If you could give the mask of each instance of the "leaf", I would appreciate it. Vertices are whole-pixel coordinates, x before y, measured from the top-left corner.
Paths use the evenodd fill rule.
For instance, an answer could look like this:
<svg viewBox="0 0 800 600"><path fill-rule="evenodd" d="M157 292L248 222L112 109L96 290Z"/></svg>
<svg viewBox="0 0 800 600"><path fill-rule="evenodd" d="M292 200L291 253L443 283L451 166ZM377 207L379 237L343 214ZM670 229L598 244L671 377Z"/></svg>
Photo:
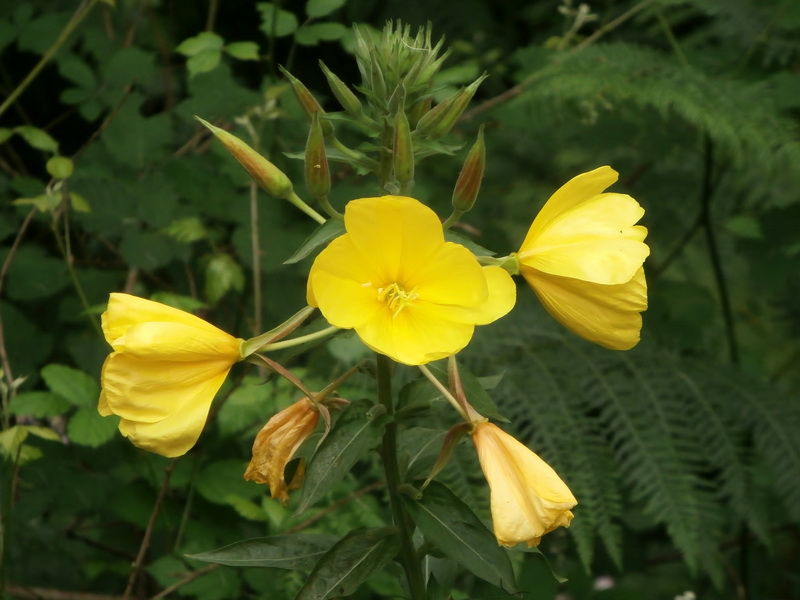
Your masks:
<svg viewBox="0 0 800 600"><path fill-rule="evenodd" d="M99 414L96 408L79 408L69 421L67 425L67 436L73 443L95 448L111 440L115 435L119 420L115 415L105 417Z"/></svg>
<svg viewBox="0 0 800 600"><path fill-rule="evenodd" d="M205 50L189 58L186 64L190 78L198 74L208 72L214 70L221 60L221 52L218 50Z"/></svg>
<svg viewBox="0 0 800 600"><path fill-rule="evenodd" d="M192 216L173 221L170 225L163 229L163 232L179 242L188 244L207 237L207 232L201 220L197 217Z"/></svg>
<svg viewBox="0 0 800 600"><path fill-rule="evenodd" d="M225 51L231 56L240 60L259 60L259 46L254 42L244 41L242 42L236 42L229 44L225 47Z"/></svg>
<svg viewBox="0 0 800 600"><path fill-rule="evenodd" d="M450 230L445 231L445 240L456 243L465 247L477 256L494 256L496 253L479 245L466 236Z"/></svg>
<svg viewBox="0 0 800 600"><path fill-rule="evenodd" d="M339 23L314 23L316 24L305 25L296 31L295 38L298 44L307 45L316 45L321 41L333 41L341 39L348 33L348 29L343 25Z"/></svg>
<svg viewBox="0 0 800 600"><path fill-rule="evenodd" d="M269 37L284 37L293 33L298 28L298 22L296 16L291 12L278 8L276 4L264 2L256 5L262 16L262 23L260 29Z"/></svg>
<svg viewBox="0 0 800 600"><path fill-rule="evenodd" d="M246 466L246 461L231 459L213 461L204 467L197 478L196 487L197 491L208 501L219 504L230 504L229 498L236 497L252 499L261 493L261 489L257 484L244 480L243 476Z"/></svg>
<svg viewBox="0 0 800 600"><path fill-rule="evenodd" d="M237 542L209 552L187 555L190 559L238 567L266 567L293 570L311 570L316 563L338 540L337 536L321 534L289 534L251 539Z"/></svg>
<svg viewBox="0 0 800 600"><path fill-rule="evenodd" d="M346 0L308 0L306 7L306 12L309 17L314 18L323 17L338 9L344 5Z"/></svg>
<svg viewBox="0 0 800 600"><path fill-rule="evenodd" d="M221 50L224 44L224 40L217 34L210 32L203 32L195 36L184 40L176 47L175 51L185 56L190 57L195 56L205 51L217 51Z"/></svg>
<svg viewBox="0 0 800 600"><path fill-rule="evenodd" d="M49 364L41 369L41 375L50 390L70 402L75 407L95 407L99 397L100 389L95 379L83 372L65 365Z"/></svg>
<svg viewBox="0 0 800 600"><path fill-rule="evenodd" d="M510 594L517 592L513 570L506 551L498 545L494 535L486 528L474 512L447 488L442 484L434 480L429 485L418 500L405 496L401 496L413 519L428 541L434 544L444 553L477 576L501 588Z"/></svg>
<svg viewBox="0 0 800 600"><path fill-rule="evenodd" d="M46 169L49 174L56 179L66 179L72 174L74 166L72 160L66 157L60 156L54 156L49 159L46 164Z"/></svg>
<svg viewBox="0 0 800 600"><path fill-rule="evenodd" d="M37 149L54 153L58 151L58 143L46 132L38 128L27 125L22 125L14 128L14 132L18 133L31 147Z"/></svg>
<svg viewBox="0 0 800 600"><path fill-rule="evenodd" d="M242 291L245 281L245 275L242 267L228 254L219 253L213 256L208 262L205 269L205 294L210 304L216 304L229 290Z"/></svg>
<svg viewBox="0 0 800 600"><path fill-rule="evenodd" d="M344 413L337 421L312 458L308 466L297 513L301 513L328 492L334 484L341 480L356 462L379 443L386 420L381 416L371 417L371 405L367 400L353 403L344 409Z"/></svg>
<svg viewBox="0 0 800 600"><path fill-rule="evenodd" d="M52 392L38 391L21 393L12 399L9 407L12 414L19 416L30 416L36 418L48 418L64 414L72 407L71 403L61 396Z"/></svg>
<svg viewBox="0 0 800 600"><path fill-rule="evenodd" d="M74 192L70 192L69 196L72 209L77 212L86 213L91 212L91 208L87 200L82 196Z"/></svg>
<svg viewBox="0 0 800 600"><path fill-rule="evenodd" d="M79 59L74 56L70 56L63 59L59 60L58 65L59 74L81 88L92 90L97 87L97 80L94 73L85 61Z"/></svg>
<svg viewBox="0 0 800 600"><path fill-rule="evenodd" d="M355 592L360 584L373 573L379 571L396 555L399 548L399 541L394 528L387 527L374 529L353 531L340 540L321 558L294 600L326 600L333 597L346 596Z"/></svg>
<svg viewBox="0 0 800 600"><path fill-rule="evenodd" d="M322 224L305 240L297 251L282 264L293 264L298 262L308 256L319 247L328 243L337 237L345 233L344 223L337 219L329 219Z"/></svg>
<svg viewBox="0 0 800 600"><path fill-rule="evenodd" d="M7 140L13 135L13 130L8 128L2 127L0 127L0 144L4 143Z"/></svg>

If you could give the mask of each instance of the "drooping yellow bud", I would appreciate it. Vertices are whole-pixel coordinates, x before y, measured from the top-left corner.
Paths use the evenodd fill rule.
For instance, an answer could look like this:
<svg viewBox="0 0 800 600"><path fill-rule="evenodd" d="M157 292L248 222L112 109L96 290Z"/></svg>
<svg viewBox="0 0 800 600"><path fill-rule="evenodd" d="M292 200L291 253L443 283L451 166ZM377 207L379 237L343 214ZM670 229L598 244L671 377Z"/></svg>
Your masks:
<svg viewBox="0 0 800 600"><path fill-rule="evenodd" d="M463 213L472 209L479 193L485 169L485 148L483 132L483 125L479 130L477 139L466 159L455 186L452 198L452 204L454 209Z"/></svg>
<svg viewBox="0 0 800 600"><path fill-rule="evenodd" d="M199 117L195 116L198 121L211 131L214 135L262 188L270 194L278 198L287 198L292 194L293 186L289 178L279 169L250 146L236 136L227 131L213 125Z"/></svg>

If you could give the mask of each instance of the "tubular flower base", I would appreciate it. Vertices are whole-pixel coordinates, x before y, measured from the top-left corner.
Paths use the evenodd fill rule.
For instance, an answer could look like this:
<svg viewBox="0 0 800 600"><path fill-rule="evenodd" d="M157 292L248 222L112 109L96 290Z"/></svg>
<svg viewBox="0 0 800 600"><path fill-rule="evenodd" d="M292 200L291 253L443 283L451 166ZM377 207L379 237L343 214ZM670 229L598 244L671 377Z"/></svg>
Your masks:
<svg viewBox="0 0 800 600"><path fill-rule="evenodd" d="M482 469L491 489L491 509L494 532L499 544L509 547L523 541L530 547L539 545L542 536L561 526L568 527L573 517L571 509L578 503L569 489L552 468L537 455L520 442L490 422L476 423L472 436Z"/></svg>
<svg viewBox="0 0 800 600"><path fill-rule="evenodd" d="M602 192L617 180L618 173L609 167L604 166L578 176L566 183L549 199L532 224L518 254L522 274L552 316L577 335L610 349L628 350L639 342L642 322L641 314L647 307L647 288L642 265L650 250L644 242L647 232L646 227L634 225L645 214L640 205L628 195Z"/></svg>
<svg viewBox="0 0 800 600"><path fill-rule="evenodd" d="M269 485L272 498L279 498L285 506L289 499L288 490L300 487L304 474L304 468L301 463L288 487L284 477L285 468L297 449L314 430L321 414L307 398L302 399L274 415L257 434L252 451L252 458L244 475L244 479Z"/></svg>
<svg viewBox="0 0 800 600"><path fill-rule="evenodd" d="M102 328L106 339L113 349L103 365L98 410L104 416L115 414L120 417L119 431L137 446L168 457L179 456L187 452L196 442L203 428L213 399L233 364L240 359L240 341L194 315L156 302L121 293L111 293L107 309L102 316Z"/></svg>
<svg viewBox="0 0 800 600"><path fill-rule="evenodd" d="M516 301L515 285L507 272L498 267L481 267L472 253L460 244L445 242L441 223L434 212L415 199L398 195L354 200L347 205L344 219L347 233L334 240L318 255L310 271L307 292L308 304L319 307L327 320L334 326L354 329L368 347L401 363L419 365L457 353L469 343L476 325L488 324L509 312Z"/></svg>

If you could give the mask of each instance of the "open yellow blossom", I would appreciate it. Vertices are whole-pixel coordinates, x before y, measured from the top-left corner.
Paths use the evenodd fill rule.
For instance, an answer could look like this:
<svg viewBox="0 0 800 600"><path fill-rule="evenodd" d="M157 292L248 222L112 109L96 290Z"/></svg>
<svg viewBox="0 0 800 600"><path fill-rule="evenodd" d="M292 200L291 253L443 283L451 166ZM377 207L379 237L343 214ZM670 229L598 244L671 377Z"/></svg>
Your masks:
<svg viewBox="0 0 800 600"><path fill-rule="evenodd" d="M347 233L334 240L318 256L311 267L307 291L308 304L318 307L330 324L343 328L353 328L367 346L401 363L419 365L457 353L469 343L475 326L489 323L505 315L515 304L515 286L507 272L498 267L481 267L473 254L462 245L445 241L441 223L433 211L412 197L384 196L350 201L345 210L345 226Z"/></svg>
<svg viewBox="0 0 800 600"><path fill-rule="evenodd" d="M476 423L472 436L483 472L489 484L491 492L490 502L494 533L499 544L510 547L523 541L530 547L539 545L542 536L561 526L568 527L573 517L571 510L578 502L553 469L536 454L514 438L489 422Z"/></svg>
<svg viewBox="0 0 800 600"><path fill-rule="evenodd" d="M319 420L320 414L307 397L302 399L274 415L257 434L252 450L252 458L244 475L244 479L269 485L272 498L279 498L285 506L289 499L288 490L300 487L304 474L304 464L299 466L291 483L287 486L284 475L285 467L301 444L315 429Z"/></svg>
<svg viewBox="0 0 800 600"><path fill-rule="evenodd" d="M549 199L532 224L518 254L522 274L550 314L577 335L610 349L627 350L639 342L642 319L640 313L647 308L647 288L642 265L650 250L644 242L647 232L646 227L634 225L645 214L642 208L630 195L602 192L617 180L618 173L606 165L578 176L566 183Z"/></svg>
<svg viewBox="0 0 800 600"><path fill-rule="evenodd" d="M101 379L102 389L97 410L103 415L117 414L120 418L119 431L137 446L168 457L181 456L195 444L203 428L213 399L233 364L240 359L240 341L196 316L163 304L126 294L111 293L107 309L102 316L102 328L106 339L113 349L103 365Z"/></svg>

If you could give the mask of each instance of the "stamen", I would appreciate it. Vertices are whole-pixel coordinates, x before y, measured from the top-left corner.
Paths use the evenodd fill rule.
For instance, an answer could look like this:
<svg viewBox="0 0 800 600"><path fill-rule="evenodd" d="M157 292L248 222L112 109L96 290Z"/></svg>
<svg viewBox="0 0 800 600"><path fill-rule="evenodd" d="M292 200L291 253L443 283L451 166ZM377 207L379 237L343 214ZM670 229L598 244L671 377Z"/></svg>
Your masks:
<svg viewBox="0 0 800 600"><path fill-rule="evenodd" d="M377 288L378 294L377 299L381 302L385 302L392 313L393 318L397 316L403 309L407 305L419 297L414 290L407 292L396 283L393 283L386 287Z"/></svg>

